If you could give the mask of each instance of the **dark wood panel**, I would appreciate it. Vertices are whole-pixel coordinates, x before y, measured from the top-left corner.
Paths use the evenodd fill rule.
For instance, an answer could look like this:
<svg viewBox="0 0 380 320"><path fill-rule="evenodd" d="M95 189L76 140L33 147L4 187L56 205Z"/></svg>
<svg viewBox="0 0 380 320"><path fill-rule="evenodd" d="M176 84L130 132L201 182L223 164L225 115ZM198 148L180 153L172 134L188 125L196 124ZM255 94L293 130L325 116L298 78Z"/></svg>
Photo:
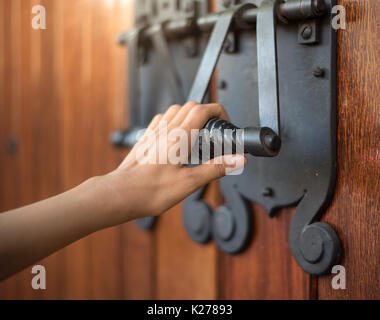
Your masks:
<svg viewBox="0 0 380 320"><path fill-rule="evenodd" d="M214 242L204 245L193 242L186 233L183 223L181 211L181 206L178 205L160 217L156 227L156 232L157 260L156 264L157 280L157 288L156 297L159 299L214 299L218 296L217 277L218 268L217 261L217 251ZM215 185L206 192L205 198L212 207L216 206L215 195Z"/></svg>
<svg viewBox="0 0 380 320"><path fill-rule="evenodd" d="M61 169L64 189L70 189L92 175L92 159L94 155L91 149L91 139L93 131L93 122L94 116L91 112L91 101L88 96L91 91L89 84L88 70L91 66L91 37L89 21L91 15L84 0L79 0L75 6L76 10L70 14L74 1L65 1L61 8L64 17L63 38L60 46L64 53L61 61L63 69L63 96L61 116L62 130L62 149L63 165ZM65 280L64 291L74 299L91 298L92 292L92 248L91 238L87 238L73 244L64 250L65 254L64 275Z"/></svg>
<svg viewBox="0 0 380 320"><path fill-rule="evenodd" d="M0 40L1 94L0 99L1 143L0 166L1 184L0 195L2 211L37 201L71 188L91 176L103 174L112 170L121 162L127 152L115 150L109 143L109 135L115 129L124 126L124 105L126 98L126 50L116 45L116 38L119 32L132 27L132 1L46 0L0 0ZM153 298L152 236L143 233L130 224L100 232L78 242L40 262L47 269L47 290L42 292L32 290L30 283L32 276L29 269L0 284L0 298L37 298L72 298ZM45 5L47 14L47 30L35 31L30 27L32 6L38 4ZM10 154L5 147L9 138L14 136L18 142L18 152Z"/></svg>
<svg viewBox="0 0 380 320"><path fill-rule="evenodd" d="M288 232L293 211L293 209L280 210L274 218L269 218L262 207L258 205L253 205L253 239L247 250L240 254L234 256L226 255L222 255L220 259L223 266L220 275L219 281L221 289L220 296L224 299L309 299L315 297L311 277L303 272L292 256L288 241Z"/></svg>
<svg viewBox="0 0 380 320"><path fill-rule="evenodd" d="M5 118L8 120L7 130L1 134L5 139L14 138L17 143L16 151L4 153L1 162L1 170L4 175L2 182L2 192L4 196L1 203L2 211L34 201L43 196L43 186L57 191L57 182L50 184L42 175L40 164L33 167L31 162L41 156L38 152L44 152L49 146L51 140L48 138L45 144L37 144L38 134L34 129L38 122L38 115L42 110L42 101L50 98L46 96L41 97L39 76L41 65L41 39L31 32L30 23L30 14L27 20L24 20L26 14L31 12L31 1L23 2L17 1L3 1L5 20L5 25L3 30L5 38L4 49L4 63L7 70L1 74L4 78L6 91L10 93L3 96ZM30 270L4 282L0 291L2 296L9 298L30 298L34 294L30 284ZM47 128L47 134L57 137L57 131ZM47 117L54 115L54 108L47 110ZM44 292L37 292L38 297L43 297ZM7 192L7 185L12 193ZM34 46L31 51L31 42ZM53 150L57 151L54 145Z"/></svg>
<svg viewBox="0 0 380 320"><path fill-rule="evenodd" d="M338 177L334 200L324 220L333 225L338 232L344 247L344 257L341 263L346 269L346 290L333 290L331 284L331 277L319 278L319 299L339 298L346 299L380 299L380 217L379 213L380 203L380 158L379 154L380 146L379 136L380 130L380 72L379 68L380 54L380 37L379 30L380 2L376 0L343 0L339 1L346 9L347 29L338 31Z"/></svg>

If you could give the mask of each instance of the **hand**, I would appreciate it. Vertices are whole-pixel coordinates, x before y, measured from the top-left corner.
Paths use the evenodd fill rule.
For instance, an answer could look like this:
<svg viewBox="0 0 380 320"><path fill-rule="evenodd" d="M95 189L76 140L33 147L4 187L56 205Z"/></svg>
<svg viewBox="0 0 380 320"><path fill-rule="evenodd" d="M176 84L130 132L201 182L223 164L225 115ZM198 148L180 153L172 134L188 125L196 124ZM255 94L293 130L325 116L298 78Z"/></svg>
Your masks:
<svg viewBox="0 0 380 320"><path fill-rule="evenodd" d="M116 170L104 176L91 178L75 188L54 197L20 208L0 214L0 281L73 242L101 229L139 218L159 215L185 198L200 187L226 174L228 168L235 170L242 169L246 163L243 155L231 155L213 159L208 163L191 168L186 165L194 136L192 129L202 129L209 119L215 117L228 120L227 114L219 104L201 105L191 102L182 107L174 105L163 115L156 116L149 126L146 133ZM162 154L167 156L167 164L160 164ZM174 138L178 132L178 137L186 137L178 142ZM167 136L161 134L166 124Z"/></svg>
<svg viewBox="0 0 380 320"><path fill-rule="evenodd" d="M214 159L196 167L190 167L186 166L194 140L194 133L192 129L202 129L209 119L217 117L228 121L228 117L222 106L218 104L203 105L193 102L189 102L182 107L178 105L173 105L163 114L157 115L150 124L147 131L116 170L105 176L100 178L104 187L104 193L110 200L114 209L108 221L109 225L114 225L122 223L128 220L159 215L184 199L198 189L212 181L226 175L228 169L237 170L244 167L246 160L243 155L228 155ZM174 136L183 136L184 133L187 138L180 141L170 138ZM174 154L177 146L179 150L185 150L182 155ZM167 159L167 164L160 164L159 160ZM172 163L170 156L178 160L178 163ZM167 125L167 135L161 134Z"/></svg>

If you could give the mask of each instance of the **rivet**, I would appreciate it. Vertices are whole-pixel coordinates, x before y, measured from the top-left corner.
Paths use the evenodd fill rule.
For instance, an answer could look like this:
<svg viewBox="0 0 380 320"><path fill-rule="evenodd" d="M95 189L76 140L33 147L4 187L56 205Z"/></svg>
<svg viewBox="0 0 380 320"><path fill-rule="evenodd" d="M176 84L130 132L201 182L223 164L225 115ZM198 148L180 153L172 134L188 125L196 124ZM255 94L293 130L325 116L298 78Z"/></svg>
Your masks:
<svg viewBox="0 0 380 320"><path fill-rule="evenodd" d="M324 71L325 70L320 67L316 67L318 68L314 69L313 74L316 77L323 77L325 73Z"/></svg>
<svg viewBox="0 0 380 320"><path fill-rule="evenodd" d="M264 189L262 193L262 196L267 197L272 197L274 193L272 188L267 187L267 188Z"/></svg>
<svg viewBox="0 0 380 320"><path fill-rule="evenodd" d="M225 80L221 80L218 85L218 88L222 90L226 89L227 87L227 82Z"/></svg>
<svg viewBox="0 0 380 320"><path fill-rule="evenodd" d="M311 38L313 31L311 26L309 25L305 25L302 30L301 33L302 38L305 40L307 40Z"/></svg>

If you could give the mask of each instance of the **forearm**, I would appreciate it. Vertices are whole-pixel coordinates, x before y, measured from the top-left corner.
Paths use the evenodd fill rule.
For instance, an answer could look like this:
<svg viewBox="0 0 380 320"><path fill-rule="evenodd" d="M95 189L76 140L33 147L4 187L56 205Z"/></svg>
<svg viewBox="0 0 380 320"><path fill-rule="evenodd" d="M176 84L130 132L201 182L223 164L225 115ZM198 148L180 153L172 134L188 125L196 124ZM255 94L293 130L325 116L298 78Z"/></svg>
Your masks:
<svg viewBox="0 0 380 320"><path fill-rule="evenodd" d="M105 190L102 177L96 177L88 180L72 190L40 202L21 208L0 214L0 280L19 271L69 244L98 230L108 227L109 221L113 221L108 216L113 214L113 206L108 196L104 195Z"/></svg>

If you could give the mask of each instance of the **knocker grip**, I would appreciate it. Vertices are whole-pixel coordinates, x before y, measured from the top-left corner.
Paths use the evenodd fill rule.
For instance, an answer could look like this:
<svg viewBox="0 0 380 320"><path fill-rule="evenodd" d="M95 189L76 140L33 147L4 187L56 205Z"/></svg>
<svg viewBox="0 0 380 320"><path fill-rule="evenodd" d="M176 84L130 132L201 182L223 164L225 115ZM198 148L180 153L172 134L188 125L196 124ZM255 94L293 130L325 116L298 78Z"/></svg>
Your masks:
<svg viewBox="0 0 380 320"><path fill-rule="evenodd" d="M255 156L266 157L272 157L277 155L281 147L281 139L272 129L265 127L250 127L243 129L241 129L229 122L218 118L211 118L206 124L204 128L205 134L201 134L200 138L205 140L210 143L210 151L220 150L222 154L231 153L233 154L241 152ZM202 143L200 143L200 150L202 147Z"/></svg>
<svg viewBox="0 0 380 320"><path fill-rule="evenodd" d="M227 154L245 153L253 156L268 157L273 157L277 155L281 147L281 139L272 129L265 127L250 127L242 129L227 121L216 118L212 118L205 125L199 136L199 154L202 155L202 146L208 145L211 157ZM112 138L114 146L125 147L132 147L137 143L139 135L141 129L133 128L135 129L122 132L116 132Z"/></svg>

